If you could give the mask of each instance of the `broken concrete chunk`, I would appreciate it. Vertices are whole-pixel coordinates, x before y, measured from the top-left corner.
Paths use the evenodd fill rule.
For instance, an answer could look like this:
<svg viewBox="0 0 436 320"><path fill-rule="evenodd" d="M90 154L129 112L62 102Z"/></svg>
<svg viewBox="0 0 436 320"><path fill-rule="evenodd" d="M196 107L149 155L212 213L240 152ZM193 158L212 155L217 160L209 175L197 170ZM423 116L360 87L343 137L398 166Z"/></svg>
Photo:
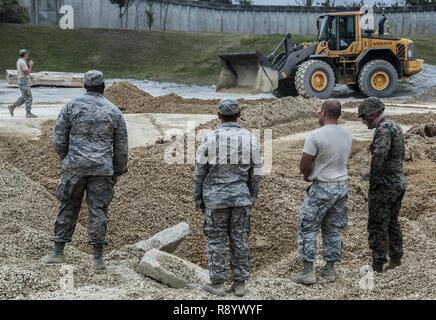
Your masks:
<svg viewBox="0 0 436 320"><path fill-rule="evenodd" d="M67 87L83 87L83 73L57 72L45 72L40 72L32 73L30 77L30 81L33 86L44 86ZM10 85L15 85L17 82L17 70L6 70L6 79Z"/></svg>
<svg viewBox="0 0 436 320"><path fill-rule="evenodd" d="M150 249L144 256L137 268L137 272L146 276L150 277L171 287L176 288L186 288L184 287L194 288L209 283L209 272L197 265L169 253L154 249Z"/></svg>
<svg viewBox="0 0 436 320"><path fill-rule="evenodd" d="M170 228L168 228L156 234L152 237L146 240L134 244L134 247L143 251L146 252L152 249L158 249L170 253L174 252L183 239L190 233L190 227L186 222L182 222Z"/></svg>

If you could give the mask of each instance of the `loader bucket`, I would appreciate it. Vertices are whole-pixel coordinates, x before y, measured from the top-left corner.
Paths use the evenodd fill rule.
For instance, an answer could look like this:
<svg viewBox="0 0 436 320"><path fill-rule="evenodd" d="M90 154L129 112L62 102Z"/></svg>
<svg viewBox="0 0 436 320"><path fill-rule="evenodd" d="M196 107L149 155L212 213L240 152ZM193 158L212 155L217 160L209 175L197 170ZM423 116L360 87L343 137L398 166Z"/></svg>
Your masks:
<svg viewBox="0 0 436 320"><path fill-rule="evenodd" d="M216 86L216 91L243 92L257 93L262 92L270 92L277 88L278 84L278 74L271 63L264 56L257 52L243 52L239 53L221 54L219 56L223 63L223 65L220 77Z"/></svg>

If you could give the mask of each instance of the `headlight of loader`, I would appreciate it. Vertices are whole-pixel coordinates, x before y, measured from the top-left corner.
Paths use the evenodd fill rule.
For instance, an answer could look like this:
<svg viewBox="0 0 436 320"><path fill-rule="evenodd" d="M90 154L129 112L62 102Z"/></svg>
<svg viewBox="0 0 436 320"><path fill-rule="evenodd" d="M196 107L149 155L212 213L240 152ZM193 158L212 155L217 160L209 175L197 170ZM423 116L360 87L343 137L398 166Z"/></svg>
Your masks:
<svg viewBox="0 0 436 320"><path fill-rule="evenodd" d="M409 43L411 44L408 44L408 48L407 55L408 60L415 60L414 44L413 43Z"/></svg>

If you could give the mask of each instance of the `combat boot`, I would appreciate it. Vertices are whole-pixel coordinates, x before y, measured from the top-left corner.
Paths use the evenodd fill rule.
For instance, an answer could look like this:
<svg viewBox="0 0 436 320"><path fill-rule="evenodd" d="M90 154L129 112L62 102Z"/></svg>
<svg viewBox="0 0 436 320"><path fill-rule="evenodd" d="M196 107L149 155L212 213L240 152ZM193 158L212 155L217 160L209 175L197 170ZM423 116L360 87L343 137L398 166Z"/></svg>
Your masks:
<svg viewBox="0 0 436 320"><path fill-rule="evenodd" d="M9 105L8 108L10 113L13 118L14 116L14 111L16 107L13 103L12 105Z"/></svg>
<svg viewBox="0 0 436 320"><path fill-rule="evenodd" d="M225 292L225 283L223 282L219 282L221 283L214 283L208 284L203 286L203 290L204 290L209 293L217 296L224 297L226 293Z"/></svg>
<svg viewBox="0 0 436 320"><path fill-rule="evenodd" d="M52 253L45 256L41 259L42 262L46 264L60 264L65 263L66 259L65 258L64 251L65 243L57 243L55 242L53 251Z"/></svg>
<svg viewBox="0 0 436 320"><path fill-rule="evenodd" d="M233 286L232 284L232 289L236 296L240 297L244 296L247 292L245 284L245 281L234 281Z"/></svg>
<svg viewBox="0 0 436 320"><path fill-rule="evenodd" d="M395 268L401 265L402 264L401 262L401 258L391 258L389 263L387 267L386 266L385 271L387 271Z"/></svg>
<svg viewBox="0 0 436 320"><path fill-rule="evenodd" d="M27 112L26 114L26 118L38 118L36 115L30 112Z"/></svg>
<svg viewBox="0 0 436 320"><path fill-rule="evenodd" d="M302 263L304 263L304 267L302 271L295 274L291 276L291 280L296 283L301 284L308 285L312 285L316 283L316 276L313 270L313 263L311 262L306 262L306 261Z"/></svg>
<svg viewBox="0 0 436 320"><path fill-rule="evenodd" d="M374 271L378 273L382 273L383 271L383 263L379 262L375 262L375 260L372 264L372 267Z"/></svg>
<svg viewBox="0 0 436 320"><path fill-rule="evenodd" d="M94 245L93 248L93 254L94 258L93 265L92 267L93 271L98 272L102 271L106 269L106 266L103 257L103 245Z"/></svg>
<svg viewBox="0 0 436 320"><path fill-rule="evenodd" d="M321 277L322 277L328 281L331 282L335 282L336 280L334 264L334 262L326 262L325 266L324 266L321 268L319 273Z"/></svg>

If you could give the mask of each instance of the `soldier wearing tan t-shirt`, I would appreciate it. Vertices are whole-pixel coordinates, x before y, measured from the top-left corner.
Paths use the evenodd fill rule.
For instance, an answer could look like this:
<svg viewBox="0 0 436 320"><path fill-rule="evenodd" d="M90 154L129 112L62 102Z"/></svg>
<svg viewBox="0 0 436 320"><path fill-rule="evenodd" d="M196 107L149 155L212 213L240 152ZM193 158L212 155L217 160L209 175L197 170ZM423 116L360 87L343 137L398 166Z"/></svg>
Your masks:
<svg viewBox="0 0 436 320"><path fill-rule="evenodd" d="M29 78L32 71L33 61L29 60L29 54L27 50L23 49L19 53L20 57L17 61L17 83L20 89L21 93L21 97L18 98L16 102L8 107L11 115L13 118L14 114L15 108L25 104L26 110L26 118L36 118L38 117L31 112L33 98L30 86L30 82Z"/></svg>

